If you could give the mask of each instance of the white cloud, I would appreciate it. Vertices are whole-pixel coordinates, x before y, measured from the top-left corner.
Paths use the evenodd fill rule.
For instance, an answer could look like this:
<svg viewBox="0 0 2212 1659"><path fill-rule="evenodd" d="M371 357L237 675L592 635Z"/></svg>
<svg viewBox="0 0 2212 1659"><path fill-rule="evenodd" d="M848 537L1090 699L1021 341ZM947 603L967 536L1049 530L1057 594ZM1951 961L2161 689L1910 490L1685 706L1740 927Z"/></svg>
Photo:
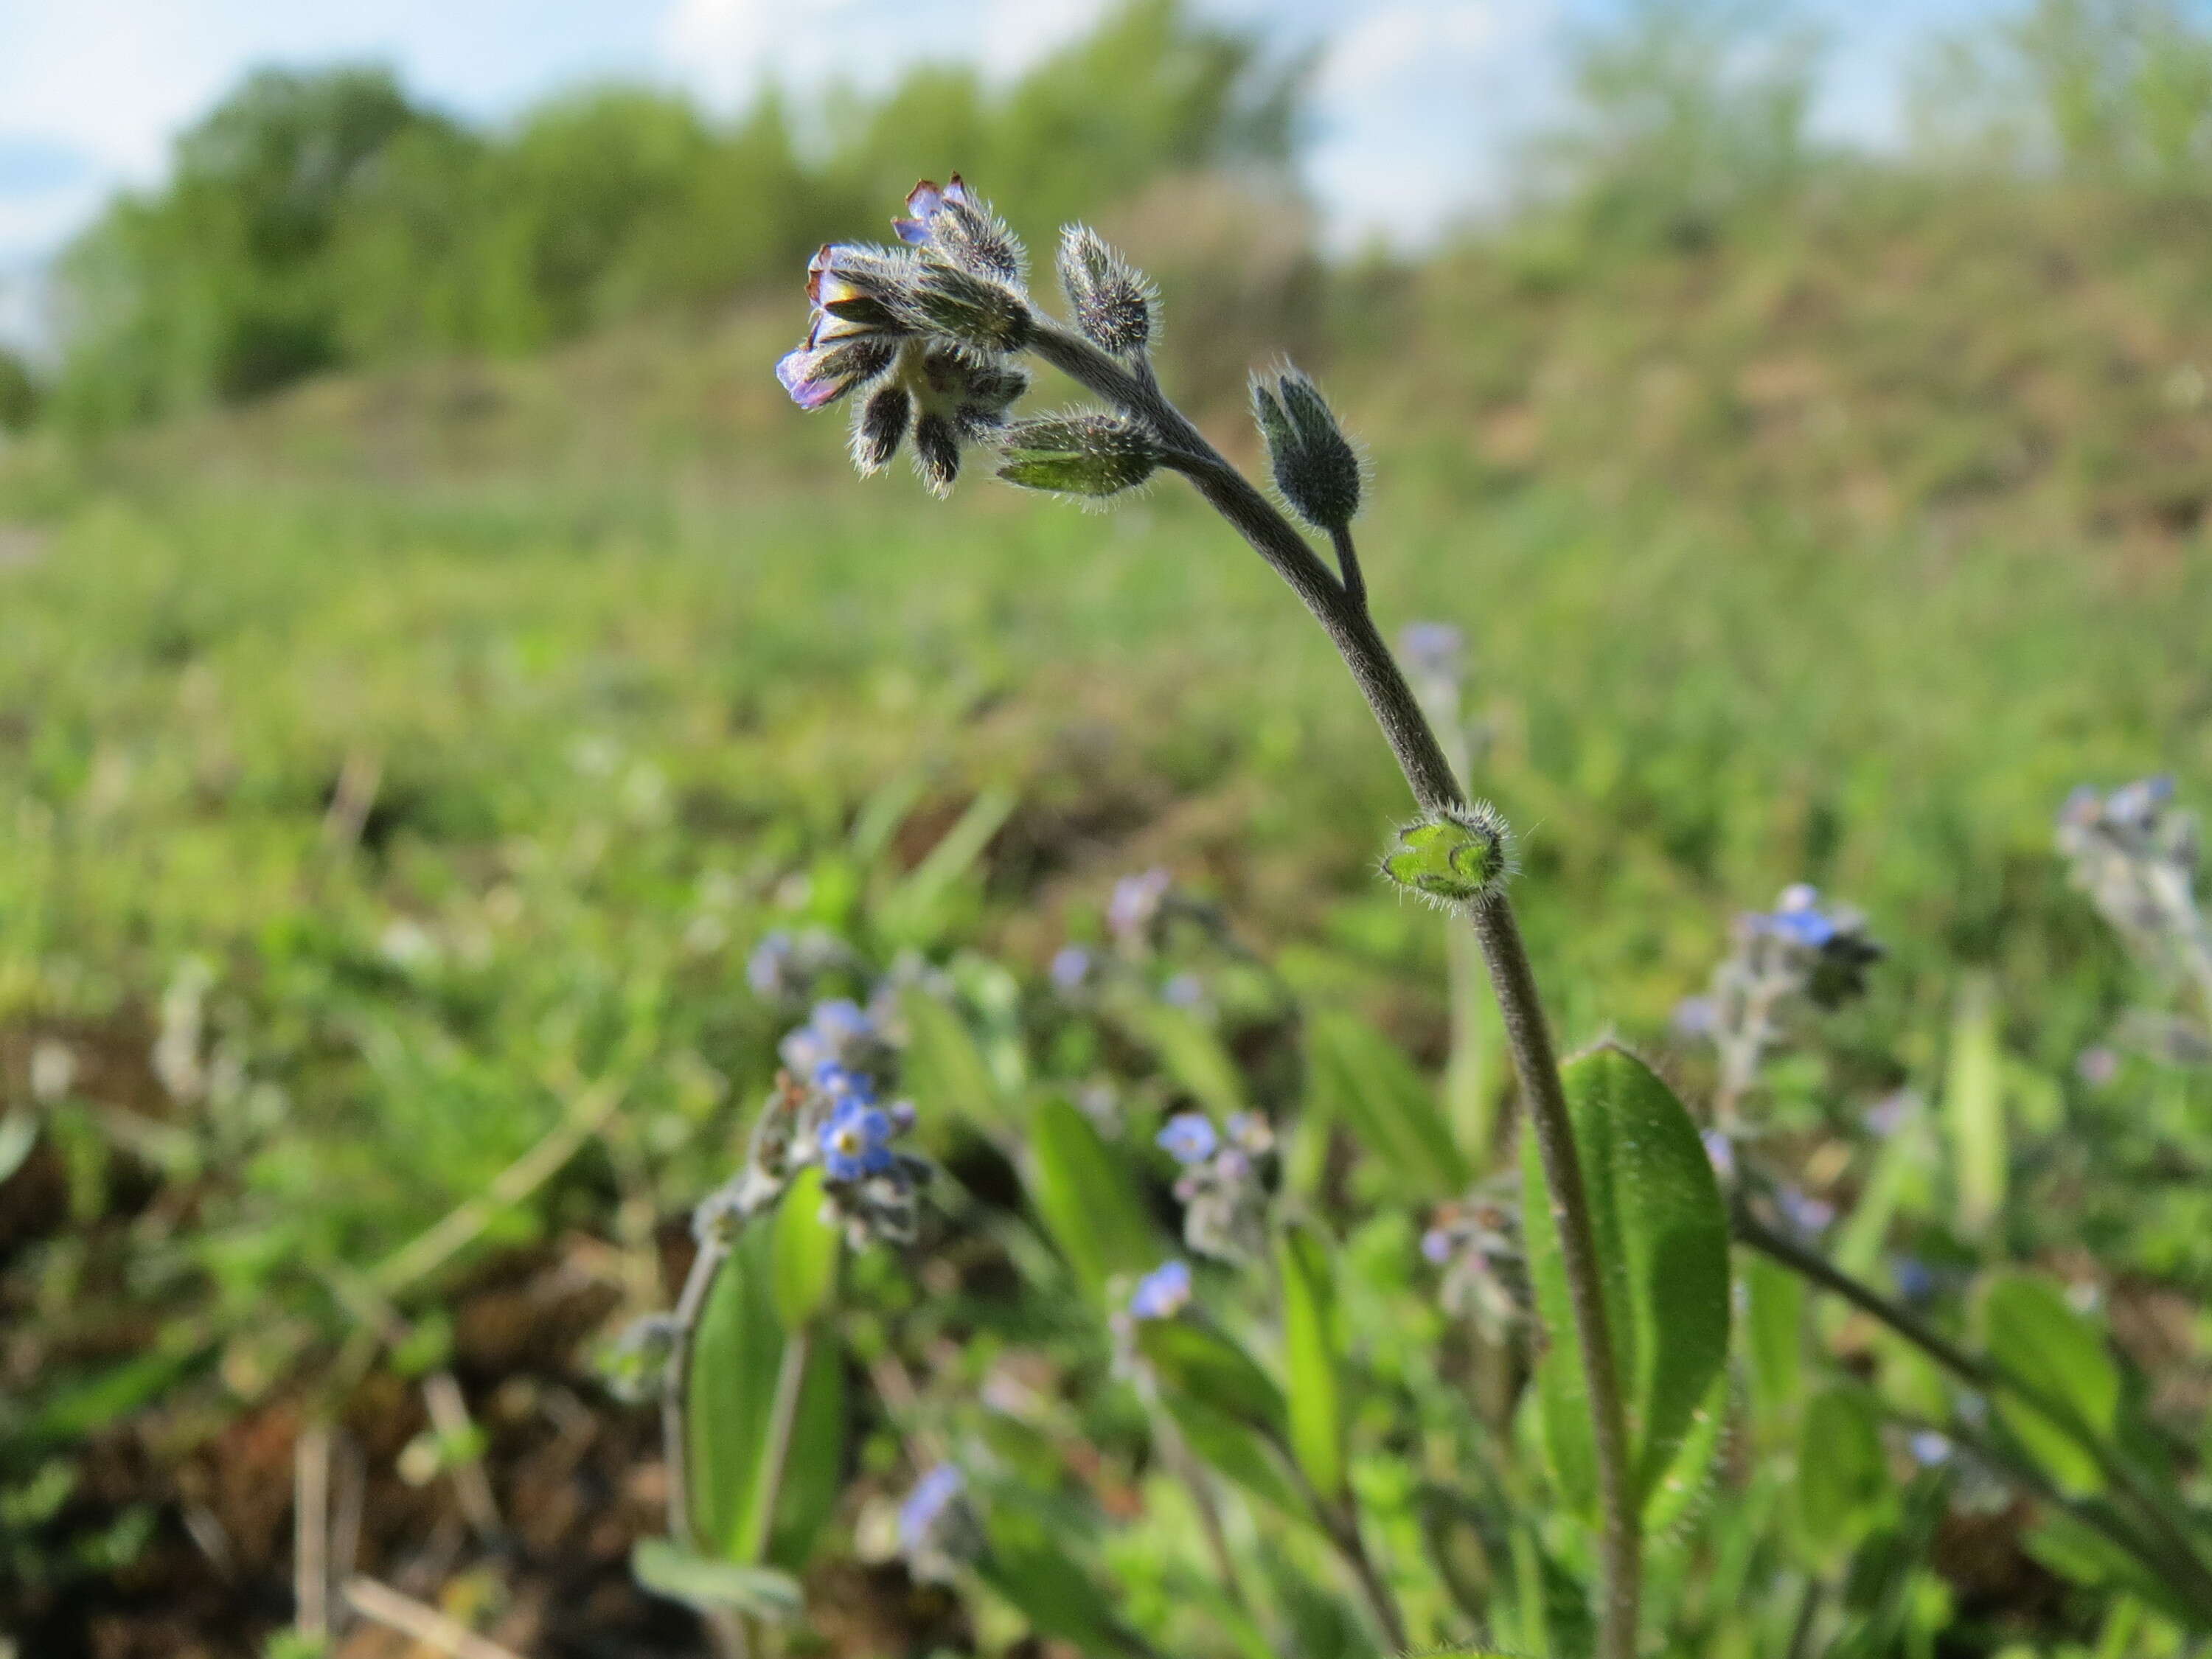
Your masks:
<svg viewBox="0 0 2212 1659"><path fill-rule="evenodd" d="M1346 249L1377 237L1401 244L1419 242L1457 215L1506 197L1510 136L1555 94L1550 52L1562 14L1553 0L1395 0L1382 5L1347 5L1322 60L1316 89L1320 131L1308 161L1309 177L1328 211L1325 222L1331 243Z"/></svg>

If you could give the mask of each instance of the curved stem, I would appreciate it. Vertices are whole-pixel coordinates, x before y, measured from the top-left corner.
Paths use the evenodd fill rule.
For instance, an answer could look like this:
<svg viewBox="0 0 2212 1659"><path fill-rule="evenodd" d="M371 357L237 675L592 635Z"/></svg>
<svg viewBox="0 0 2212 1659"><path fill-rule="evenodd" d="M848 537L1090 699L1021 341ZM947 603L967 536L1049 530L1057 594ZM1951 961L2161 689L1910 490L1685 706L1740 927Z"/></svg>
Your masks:
<svg viewBox="0 0 2212 1659"><path fill-rule="evenodd" d="M1641 1574L1641 1528L1629 1463L1626 1424L1589 1208L1553 1047L1531 965L1509 901L1499 892L1470 907L1470 920L1496 994L1540 1153L1569 1287L1592 1414L1603 1521L1604 1591L1600 1659L1635 1659ZM1421 810L1432 814L1465 805L1465 797L1439 740L1368 611L1364 582L1347 534L1338 539L1344 574L1334 574L1297 531L1161 392L1148 368L1137 372L1070 330L1041 318L1031 345L1041 358L1155 431L1165 449L1164 465L1182 474L1287 583L1327 632L1368 703Z"/></svg>
<svg viewBox="0 0 2212 1659"><path fill-rule="evenodd" d="M2073 1412L1993 1359L1974 1355L1951 1342L1905 1309L1832 1264L1817 1252L1763 1223L1740 1201L1734 1207L1734 1231L1738 1241L1795 1272L1815 1286L1835 1294L1907 1341L1962 1382L1981 1393L2008 1392L2059 1428L2094 1460L2108 1485L2125 1498L2149 1536L2116 1532L2101 1522L2090 1522L2186 1592L2198 1606L2212 1612L2212 1576L2196 1543L2127 1463ZM2046 1482L2038 1482L2039 1492L2081 1516L2080 1507L2065 1503Z"/></svg>

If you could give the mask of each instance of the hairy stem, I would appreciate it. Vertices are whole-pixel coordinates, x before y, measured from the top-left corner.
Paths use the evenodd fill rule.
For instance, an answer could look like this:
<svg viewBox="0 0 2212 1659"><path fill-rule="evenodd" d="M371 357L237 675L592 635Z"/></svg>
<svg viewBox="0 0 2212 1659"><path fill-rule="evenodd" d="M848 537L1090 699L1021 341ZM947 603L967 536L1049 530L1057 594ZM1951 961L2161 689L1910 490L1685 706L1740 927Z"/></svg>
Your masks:
<svg viewBox="0 0 2212 1659"><path fill-rule="evenodd" d="M1540 1158L1561 1248L1592 1413L1603 1522L1604 1590L1599 1659L1635 1659L1641 1574L1640 1527L1629 1463L1626 1419L1603 1297L1594 1232L1553 1047L1531 965L1510 903L1500 892L1470 907L1470 917L1501 1011ZM1359 687L1423 811L1439 812L1464 805L1465 797L1437 735L1372 620L1348 536L1338 540L1344 576L1334 574L1287 520L1164 397L1148 368L1137 373L1073 331L1041 318L1032 344L1039 357L1154 430L1165 449L1165 465L1182 473L1288 584L1326 631Z"/></svg>

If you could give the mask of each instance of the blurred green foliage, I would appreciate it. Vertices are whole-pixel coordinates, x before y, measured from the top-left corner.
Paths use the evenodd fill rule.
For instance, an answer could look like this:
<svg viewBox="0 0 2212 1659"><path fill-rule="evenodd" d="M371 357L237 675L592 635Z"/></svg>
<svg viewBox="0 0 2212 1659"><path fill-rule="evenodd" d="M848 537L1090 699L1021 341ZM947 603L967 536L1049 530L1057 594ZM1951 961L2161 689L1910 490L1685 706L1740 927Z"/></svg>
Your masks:
<svg viewBox="0 0 2212 1659"><path fill-rule="evenodd" d="M609 85L557 95L502 130L474 129L416 102L384 70L260 70L177 142L172 179L156 192L122 198L64 253L55 279L66 356L54 398L63 421L94 429L261 392L322 370L454 352L525 353L650 308L710 304L763 280L787 280L821 240L868 234L926 167L967 167L1046 228L1134 196L1158 175L1244 162L1279 167L1288 156L1303 69L1267 64L1256 39L1197 21L1183 0L1137 0L1094 33L1000 88L970 69L921 64L879 98L834 90L800 111L771 94L726 125L674 93Z"/></svg>

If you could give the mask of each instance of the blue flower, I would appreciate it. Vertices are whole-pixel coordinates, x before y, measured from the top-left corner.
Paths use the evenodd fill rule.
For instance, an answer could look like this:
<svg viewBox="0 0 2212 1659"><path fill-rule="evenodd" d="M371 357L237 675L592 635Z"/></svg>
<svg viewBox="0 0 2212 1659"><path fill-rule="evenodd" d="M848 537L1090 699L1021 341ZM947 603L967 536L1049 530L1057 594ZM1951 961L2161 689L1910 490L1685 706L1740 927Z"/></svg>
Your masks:
<svg viewBox="0 0 2212 1659"><path fill-rule="evenodd" d="M1082 988L1090 977L1093 964L1091 953L1080 946L1072 945L1064 947L1054 956L1049 970L1051 980L1063 993L1072 993Z"/></svg>
<svg viewBox="0 0 2212 1659"><path fill-rule="evenodd" d="M1908 1443L1910 1453L1916 1462L1925 1468L1937 1467L1948 1462L1953 1455L1954 1448L1950 1440L1942 1433L1930 1430L1922 1430L1912 1434Z"/></svg>
<svg viewBox="0 0 2212 1659"><path fill-rule="evenodd" d="M1834 920L1820 909L1818 890L1806 884L1797 884L1784 890L1774 912L1759 918L1759 926L1767 932L1813 950L1820 950L1835 939L1839 930Z"/></svg>
<svg viewBox="0 0 2212 1659"><path fill-rule="evenodd" d="M1162 1000L1171 1006L1187 1009L1194 1008L1202 1004L1205 999L1205 987L1197 975L1187 972L1175 975L1163 985L1160 994Z"/></svg>
<svg viewBox="0 0 2212 1659"><path fill-rule="evenodd" d="M1018 287L1024 275L1024 251L1004 222L955 173L942 188L929 179L919 182L905 201L908 216L892 219L893 229L902 242L961 269L1002 283Z"/></svg>
<svg viewBox="0 0 2212 1659"><path fill-rule="evenodd" d="M783 996L790 982L796 944L789 933L776 929L763 938L748 959L747 981L756 994L764 998Z"/></svg>
<svg viewBox="0 0 2212 1659"><path fill-rule="evenodd" d="M1403 628L1399 638L1400 649L1414 675L1437 680L1456 680L1462 672L1465 640L1462 631L1453 624L1434 622L1416 622Z"/></svg>
<svg viewBox="0 0 2212 1659"><path fill-rule="evenodd" d="M876 1095L874 1082L866 1074L851 1070L833 1060L825 1060L816 1067L813 1081L817 1090L836 1101L852 1101L865 1104L874 1104Z"/></svg>
<svg viewBox="0 0 2212 1659"><path fill-rule="evenodd" d="M1106 918L1109 930L1127 945L1139 943L1152 931L1161 913L1173 878L1164 868L1154 868L1140 873L1125 877L1116 882L1108 904Z"/></svg>
<svg viewBox="0 0 2212 1659"><path fill-rule="evenodd" d="M911 1555L930 1547L940 1525L964 1491L964 1476L961 1468L951 1464L939 1464L922 1476L900 1506L898 1516L898 1533L902 1551Z"/></svg>
<svg viewBox="0 0 2212 1659"><path fill-rule="evenodd" d="M849 1182L890 1170L895 1160L890 1144L896 1130L891 1115L878 1106L851 1099L842 1104L818 1130L818 1142L827 1175L833 1180Z"/></svg>
<svg viewBox="0 0 2212 1659"><path fill-rule="evenodd" d="M1158 1133L1155 1142L1185 1166L1200 1163L1212 1156L1219 1142L1213 1124L1201 1114L1187 1112L1173 1116Z"/></svg>
<svg viewBox="0 0 2212 1659"><path fill-rule="evenodd" d="M1424 1258L1433 1266L1443 1267L1449 1261L1454 1253L1455 1239L1451 1232L1442 1227L1431 1227L1423 1233L1420 1247Z"/></svg>
<svg viewBox="0 0 2212 1659"><path fill-rule="evenodd" d="M1127 1311L1133 1318L1139 1322L1172 1319L1189 1304L1193 1292L1192 1274L1188 1264L1179 1259L1171 1259L1139 1280L1129 1297Z"/></svg>

